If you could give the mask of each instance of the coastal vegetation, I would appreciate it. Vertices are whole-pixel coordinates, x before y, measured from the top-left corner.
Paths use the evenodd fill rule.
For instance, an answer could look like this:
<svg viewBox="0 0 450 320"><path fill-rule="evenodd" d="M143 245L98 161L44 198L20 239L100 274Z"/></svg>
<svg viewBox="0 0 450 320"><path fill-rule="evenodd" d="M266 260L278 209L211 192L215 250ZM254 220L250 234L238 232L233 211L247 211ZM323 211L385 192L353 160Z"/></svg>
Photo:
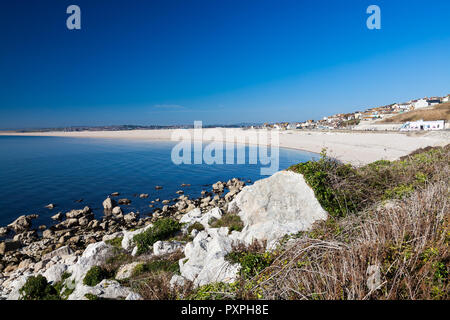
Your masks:
<svg viewBox="0 0 450 320"><path fill-rule="evenodd" d="M92 266L86 274L83 280L83 284L93 287L94 286L101 282L102 280L110 278L112 275L107 269L99 266Z"/></svg>
<svg viewBox="0 0 450 320"><path fill-rule="evenodd" d="M236 248L226 257L231 261L241 263L242 269L239 280L231 284L217 283L198 287L189 297L197 299L380 299L450 299L449 285L450 257L449 247L450 195L448 187L450 172L450 145L418 151L397 161L379 161L364 167L357 168L341 164L324 156L319 161L297 165L290 169L302 172L321 203L332 215L328 220L316 223L312 230L285 237L276 249L268 253L263 251L260 246L254 244L246 248Z"/></svg>
<svg viewBox="0 0 450 320"><path fill-rule="evenodd" d="M162 218L164 219L157 220L152 227L148 229L144 232L137 235L133 239L137 246L137 253L140 254L147 252L154 243L158 241L167 239L171 237L181 230L181 224L177 221L173 219L169 218Z"/></svg>
<svg viewBox="0 0 450 320"><path fill-rule="evenodd" d="M450 145L443 148L429 148L423 152L417 151L412 154L397 161L380 160L361 167L355 167L349 164L345 164L326 156L326 150L322 151L321 158L316 161L310 161L292 166L288 169L302 174L307 182L314 191L316 197L324 209L333 216L339 217L358 212L372 205L376 202L402 198L410 194L415 190L445 178L446 172L442 169L448 166Z"/></svg>
<svg viewBox="0 0 450 320"><path fill-rule="evenodd" d="M233 231L241 231L244 225L238 214L229 213L224 215L219 219L215 219L213 218L210 222L210 226L214 228L228 227L230 233Z"/></svg>
<svg viewBox="0 0 450 320"><path fill-rule="evenodd" d="M68 271L78 270L74 264L56 280L48 281L41 273L27 278L20 291L20 298L26 300L57 300L71 298L95 300L116 297L124 298L131 292L144 299L343 299L449 299L450 254L449 250L450 192L448 187L450 174L450 145L443 147L426 147L394 161L381 160L361 167L344 164L329 157L324 150L320 159L296 165L276 175L295 184L298 189L309 191L311 195L308 205L315 203L329 213L328 219L319 219L306 231L286 233L269 247L268 242L255 240L249 244L236 238L244 228L245 212L235 213L234 207L228 211L226 206L202 212L198 209L183 216L183 224L173 216L158 218L144 228L117 232L89 245L81 262L91 266L78 281ZM188 280L189 272L201 266L203 253L205 258L235 271L220 279L230 279L227 283L208 278ZM274 194L276 185L266 181L272 193L263 195L262 205L267 206L266 198L271 197L276 202L282 202L286 211L293 210L284 204L296 199L287 198L285 185ZM74 252L68 247L64 246L48 253L48 261L58 254L58 261L69 259ZM276 210L276 221L262 221L269 224L261 233L268 233L289 215L280 216ZM203 232L192 242L191 234L194 229ZM251 227L247 223L243 235L250 235ZM81 210L71 213L82 216L90 210ZM237 204L245 202L246 197L238 197Z"/></svg>

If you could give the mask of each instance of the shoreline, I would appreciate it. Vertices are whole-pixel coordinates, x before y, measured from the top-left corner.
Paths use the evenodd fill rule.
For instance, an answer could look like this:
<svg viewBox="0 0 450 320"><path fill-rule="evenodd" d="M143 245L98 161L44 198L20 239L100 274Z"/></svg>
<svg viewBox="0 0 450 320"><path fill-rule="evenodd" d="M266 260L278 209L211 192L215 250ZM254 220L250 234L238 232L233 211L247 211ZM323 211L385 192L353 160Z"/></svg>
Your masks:
<svg viewBox="0 0 450 320"><path fill-rule="evenodd" d="M279 147L315 153L319 154L326 147L328 155L341 161L358 166L364 165L379 160L395 160L416 150L430 146L443 146L450 141L450 132L446 131L417 133L383 132L318 131L279 131ZM12 132L0 132L0 136L29 136L108 139L163 141L169 141L178 142L171 139L174 129L161 129L159 130L100 131L53 132L30 132L26 133ZM235 140L231 140L225 135L225 131L233 133L231 138L240 137L245 137L249 132L271 134L272 131L258 129L254 130L216 128L202 128L202 134L208 136L213 130L222 134L221 139L216 139L217 142L230 143L236 143ZM210 135L202 140L208 142L213 141ZM189 133L193 137L193 129L182 129ZM245 145L251 145L245 138ZM270 146L270 141L265 145Z"/></svg>

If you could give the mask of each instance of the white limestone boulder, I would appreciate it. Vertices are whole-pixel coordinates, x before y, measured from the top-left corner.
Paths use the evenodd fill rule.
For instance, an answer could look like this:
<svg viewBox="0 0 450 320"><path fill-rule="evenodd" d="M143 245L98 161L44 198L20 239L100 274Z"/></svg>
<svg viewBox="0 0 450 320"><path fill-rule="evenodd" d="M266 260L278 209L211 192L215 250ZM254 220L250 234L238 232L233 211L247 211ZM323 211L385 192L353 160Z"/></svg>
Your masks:
<svg viewBox="0 0 450 320"><path fill-rule="evenodd" d="M47 281L51 283L55 283L61 281L62 277L62 276L66 271L68 267L67 265L62 263L58 263L58 264L53 265L44 272L43 275L47 280Z"/></svg>
<svg viewBox="0 0 450 320"><path fill-rule="evenodd" d="M198 286L214 282L233 282L237 277L240 266L235 264L231 264L225 260L225 256L231 251L233 240L228 233L228 228L212 228L199 232L192 242L187 244L184 251L186 257L179 261L181 276L189 280L194 282L194 286Z"/></svg>
<svg viewBox="0 0 450 320"><path fill-rule="evenodd" d="M122 265L117 272L116 276L114 277L118 280L123 280L131 277L136 266L140 264L139 262L134 262L124 265Z"/></svg>
<svg viewBox="0 0 450 320"><path fill-rule="evenodd" d="M220 208L217 207L212 209L208 212L204 214L202 214L199 208L197 208L184 215L180 220L180 223L184 223L184 229L189 229L187 228L197 222L201 224L206 228L210 227L209 223L214 219L219 219L221 218L223 214Z"/></svg>
<svg viewBox="0 0 450 320"><path fill-rule="evenodd" d="M98 266L106 262L107 259L113 256L115 252L114 247L102 241L96 243L90 244L85 250L82 255L75 264L70 266L67 271L72 274L70 278L69 277L69 282L74 281L77 283L82 281L85 275L90 268L94 266Z"/></svg>
<svg viewBox="0 0 450 320"><path fill-rule="evenodd" d="M68 300L88 300L86 296L87 294L91 294L104 299L124 299L128 297L132 292L129 288L121 286L119 282L112 280L108 280L104 279L100 283L93 287L87 286L82 284L78 284L72 294L68 298Z"/></svg>
<svg viewBox="0 0 450 320"><path fill-rule="evenodd" d="M159 256L172 253L176 251L184 248L185 244L179 241L158 241L154 243L153 248L153 255L158 256Z"/></svg>
<svg viewBox="0 0 450 320"><path fill-rule="evenodd" d="M243 189L230 204L229 211L237 211L244 224L244 227L239 237L243 241L248 244L255 240L267 240L267 248L271 248L283 235L309 230L316 221L327 219L328 215L316 198L313 191L307 184L301 174L296 173L289 171L281 171L268 178L257 181L252 185L244 187Z"/></svg>

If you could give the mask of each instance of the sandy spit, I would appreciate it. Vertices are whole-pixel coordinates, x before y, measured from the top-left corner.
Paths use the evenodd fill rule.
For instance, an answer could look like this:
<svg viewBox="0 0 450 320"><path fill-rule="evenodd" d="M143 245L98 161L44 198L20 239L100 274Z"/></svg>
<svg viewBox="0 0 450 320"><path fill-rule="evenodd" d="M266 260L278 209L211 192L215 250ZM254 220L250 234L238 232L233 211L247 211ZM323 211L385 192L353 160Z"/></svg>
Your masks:
<svg viewBox="0 0 450 320"><path fill-rule="evenodd" d="M385 132L358 132L306 131L286 130L288 131L276 131L279 136L279 147L288 148L320 153L323 148L327 148L328 154L342 161L358 165L363 165L378 160L394 160L419 148L430 146L442 146L450 143L450 132L446 131L437 132L415 133ZM156 140L171 141L175 130L171 129L161 130L101 131L61 132L32 132L28 133L6 132L0 132L0 135L27 136L42 136L84 138L115 139L148 140L152 141ZM211 129L202 129L203 141L209 141L213 140L232 143L238 136L249 144L248 134L263 134L269 138L266 144L271 145L270 137L275 131L259 130L227 129L221 128ZM194 137L193 129L185 129L184 132ZM229 136L225 134L226 129Z"/></svg>

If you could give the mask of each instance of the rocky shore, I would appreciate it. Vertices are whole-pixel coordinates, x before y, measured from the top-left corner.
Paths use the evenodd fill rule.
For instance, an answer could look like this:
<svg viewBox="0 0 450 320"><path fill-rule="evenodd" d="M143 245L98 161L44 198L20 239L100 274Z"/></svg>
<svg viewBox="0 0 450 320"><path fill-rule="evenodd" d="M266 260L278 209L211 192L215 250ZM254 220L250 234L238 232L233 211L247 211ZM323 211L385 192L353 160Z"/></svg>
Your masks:
<svg viewBox="0 0 450 320"><path fill-rule="evenodd" d="M300 174L284 171L250 185L245 187L245 182L235 178L228 181L213 184L211 190L204 190L201 198L191 199L180 190L177 201L162 200L163 208L155 209L152 216L140 218L134 213L123 214L121 205L126 205L128 199L118 199L118 192L109 196L103 201L104 214L101 219L95 219L92 210L88 207L53 216L55 224L39 232L32 222L36 215L23 215L0 230L1 234L14 233L13 237L0 243L0 299L21 299L20 290L31 276L42 275L51 284L62 284L68 299L87 299L93 296L104 299L143 299L140 295L124 285L122 280L129 278L136 266L150 260L178 252L182 255L178 263L180 272L172 277L171 286L184 286L187 282L196 286L219 281L228 282L235 280L240 265L228 263L224 258L236 243L249 243L259 239L272 247L283 235L309 229L314 221L326 219L327 213L322 209ZM161 220L167 218L178 222L181 227L174 238L153 242L148 253L142 254L136 241L136 236L145 233ZM83 280L91 267L109 264L118 254L118 250L133 260L119 266L112 276L93 286L87 286ZM243 227L237 230L219 223L224 216L238 216ZM145 193L139 197L149 197Z"/></svg>

